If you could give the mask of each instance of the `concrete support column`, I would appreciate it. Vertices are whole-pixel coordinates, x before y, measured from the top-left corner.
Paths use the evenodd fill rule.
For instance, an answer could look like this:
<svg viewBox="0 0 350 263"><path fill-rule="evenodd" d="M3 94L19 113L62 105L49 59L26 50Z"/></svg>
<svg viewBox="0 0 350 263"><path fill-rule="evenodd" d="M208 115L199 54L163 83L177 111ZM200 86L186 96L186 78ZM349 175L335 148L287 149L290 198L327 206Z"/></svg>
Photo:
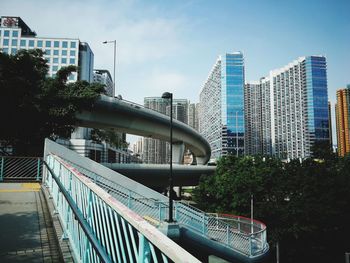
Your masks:
<svg viewBox="0 0 350 263"><path fill-rule="evenodd" d="M173 157L172 158L172 163L175 164L183 164L184 154L185 150L185 146L183 142L175 142L177 143L173 143L172 152Z"/></svg>
<svg viewBox="0 0 350 263"><path fill-rule="evenodd" d="M172 152L173 156L172 160L173 164L183 164L185 150L185 146L183 142L176 142L178 143L173 143L173 148L172 146L173 151ZM175 187L173 188L176 193L178 198L181 198L181 187Z"/></svg>

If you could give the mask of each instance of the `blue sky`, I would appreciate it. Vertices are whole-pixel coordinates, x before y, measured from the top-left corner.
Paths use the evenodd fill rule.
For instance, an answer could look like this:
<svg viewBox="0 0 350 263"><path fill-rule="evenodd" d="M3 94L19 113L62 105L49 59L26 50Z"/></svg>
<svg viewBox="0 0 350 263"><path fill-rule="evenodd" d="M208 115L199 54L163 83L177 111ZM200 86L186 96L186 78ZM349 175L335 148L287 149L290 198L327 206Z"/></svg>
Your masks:
<svg viewBox="0 0 350 263"><path fill-rule="evenodd" d="M350 0L342 0L274 1L270 0L242 1L198 1L148 1L76 0L47 1L41 0L14 0L1 3L1 15L20 16L40 36L78 38L89 43L95 55L95 68L107 68L113 73L113 46L102 45L102 41L116 39L118 43L117 58L117 94L121 94L126 99L142 104L144 96L159 96L165 91L173 92L176 98L186 98L194 102L198 102L200 90L219 54L232 51L243 51L245 58L246 72L246 81L255 80L267 75L270 70L282 67L300 56L315 55L326 55L328 64L328 84L330 101L335 102L335 91L350 82Z"/></svg>

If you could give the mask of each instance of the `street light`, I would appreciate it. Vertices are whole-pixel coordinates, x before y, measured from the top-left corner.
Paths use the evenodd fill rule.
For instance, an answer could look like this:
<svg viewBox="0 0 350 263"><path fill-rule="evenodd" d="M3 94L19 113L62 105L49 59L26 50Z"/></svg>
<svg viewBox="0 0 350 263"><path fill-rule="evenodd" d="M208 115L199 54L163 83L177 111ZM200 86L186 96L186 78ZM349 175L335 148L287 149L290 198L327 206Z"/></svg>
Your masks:
<svg viewBox="0 0 350 263"><path fill-rule="evenodd" d="M110 43L114 43L114 73L113 88L113 95L112 93L113 98L115 97L116 81L116 74L115 76L116 72L116 40L111 40L113 41L105 41L101 43L105 44Z"/></svg>
<svg viewBox="0 0 350 263"><path fill-rule="evenodd" d="M170 167L169 186L169 214L168 221L169 223L174 222L173 217L173 180L172 161L172 133L173 125L172 115L173 95L173 94L168 92L164 92L162 95L162 98L165 99L169 100L170 98Z"/></svg>

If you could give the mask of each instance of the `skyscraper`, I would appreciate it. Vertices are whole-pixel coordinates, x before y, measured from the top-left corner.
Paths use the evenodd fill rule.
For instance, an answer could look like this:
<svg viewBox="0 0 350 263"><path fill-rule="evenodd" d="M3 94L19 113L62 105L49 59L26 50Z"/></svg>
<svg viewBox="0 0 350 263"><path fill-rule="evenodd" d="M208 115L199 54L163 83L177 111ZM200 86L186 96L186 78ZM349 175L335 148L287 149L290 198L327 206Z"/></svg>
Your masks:
<svg viewBox="0 0 350 263"><path fill-rule="evenodd" d="M329 124L326 61L325 57L321 56L309 56L307 57L301 57L286 66L282 68L271 71L268 77L260 79L260 85L254 86L254 89L248 85L246 109L248 113L253 112L257 104L261 104L261 131L260 136L249 134L247 145L253 145L257 138L261 138L262 155L274 155L282 159L306 158L312 156L312 146L316 143L325 141L329 141ZM250 131L256 125L250 115L246 113L247 130ZM250 102L254 99L254 103ZM252 95L252 92L257 94Z"/></svg>
<svg viewBox="0 0 350 263"><path fill-rule="evenodd" d="M260 82L250 82L245 84L244 98L245 106L245 155L254 155L261 154L262 152L262 108L261 91L261 87Z"/></svg>
<svg viewBox="0 0 350 263"><path fill-rule="evenodd" d="M337 90L337 94L336 115L337 141L338 147L338 155L344 156L350 152L350 84L344 89Z"/></svg>
<svg viewBox="0 0 350 263"><path fill-rule="evenodd" d="M188 100L184 99L174 99L172 107L169 106L169 101L160 97L145 97L144 100L144 107L157 111L166 115L170 115L170 109L172 108L173 118L177 120L187 124L188 118L188 110L189 104ZM144 163L148 163L163 164L168 163L170 153L169 150L170 149L169 145L166 141L162 141L158 139L147 138L143 138L143 154L142 158Z"/></svg>
<svg viewBox="0 0 350 263"><path fill-rule="evenodd" d="M207 140L210 144L212 151L212 158L217 158L224 155L231 154L240 155L244 154L244 64L244 60L242 52L232 52L219 57L213 67L204 85L200 94L199 125L199 131Z"/></svg>

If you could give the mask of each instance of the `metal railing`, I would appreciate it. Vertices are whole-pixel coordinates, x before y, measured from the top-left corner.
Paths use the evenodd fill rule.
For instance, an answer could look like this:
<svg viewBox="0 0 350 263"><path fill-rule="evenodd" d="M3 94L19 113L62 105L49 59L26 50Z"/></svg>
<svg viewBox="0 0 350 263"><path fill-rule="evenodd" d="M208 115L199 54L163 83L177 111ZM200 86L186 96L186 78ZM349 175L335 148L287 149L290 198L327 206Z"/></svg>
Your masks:
<svg viewBox="0 0 350 263"><path fill-rule="evenodd" d="M57 212L64 229L64 236L69 239L77 262L189 262L199 262L199 261L148 223L138 215L119 202L108 193L102 189L72 166L62 159L53 155L47 155L47 170L44 174L44 181L52 197ZM146 200L140 200L137 196L132 197L138 199L137 203L143 203L147 206L148 204ZM124 199L128 202L133 203L133 201L128 200L128 196L124 194ZM118 191L120 196L122 192L116 189L113 191Z"/></svg>
<svg viewBox="0 0 350 263"><path fill-rule="evenodd" d="M237 216L226 218L222 215L206 213L194 207L180 201L174 201L174 209L173 213L177 222L181 225L193 230L209 239L214 240L246 256L251 257L259 256L268 250L268 245L266 235L266 226L261 222ZM73 166L80 172L88 177L126 206L155 226L159 226L161 222L167 219L168 213L168 198L166 197L157 199L153 198L149 198L104 177L90 170L78 165L71 161L65 160Z"/></svg>
<svg viewBox="0 0 350 263"><path fill-rule="evenodd" d="M37 157L20 157L4 156L0 156L0 181L4 181L8 180L12 181L19 180L24 181L22 180L35 181L41 181L42 177L42 159Z"/></svg>

